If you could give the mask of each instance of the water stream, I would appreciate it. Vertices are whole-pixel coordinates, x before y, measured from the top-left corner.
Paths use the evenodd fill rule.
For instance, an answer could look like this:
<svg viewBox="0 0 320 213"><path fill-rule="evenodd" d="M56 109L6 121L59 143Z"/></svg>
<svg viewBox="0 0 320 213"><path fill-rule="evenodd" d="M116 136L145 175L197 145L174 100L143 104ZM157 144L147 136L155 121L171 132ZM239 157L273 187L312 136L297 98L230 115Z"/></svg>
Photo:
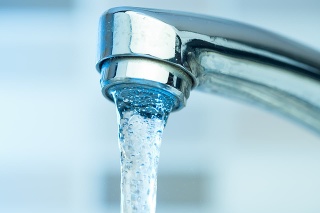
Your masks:
<svg viewBox="0 0 320 213"><path fill-rule="evenodd" d="M166 122L174 104L174 100L169 96L151 88L145 88L137 86L114 86L112 89L112 94L117 107L119 133L118 138L121 155L121 213L154 213L156 209L157 173L162 135Z"/></svg>

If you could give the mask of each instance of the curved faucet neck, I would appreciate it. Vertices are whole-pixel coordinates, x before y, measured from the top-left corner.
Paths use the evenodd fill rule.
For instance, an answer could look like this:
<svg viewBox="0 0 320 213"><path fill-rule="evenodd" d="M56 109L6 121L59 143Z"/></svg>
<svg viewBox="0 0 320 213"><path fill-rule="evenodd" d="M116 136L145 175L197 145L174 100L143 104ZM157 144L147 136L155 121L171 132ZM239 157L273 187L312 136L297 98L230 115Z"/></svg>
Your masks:
<svg viewBox="0 0 320 213"><path fill-rule="evenodd" d="M100 26L100 42L99 61L96 67L99 71L103 70L101 84L107 97L109 85L124 83L139 83L157 87L168 91L180 101L176 109L183 108L191 88L207 91L255 103L298 121L308 127L320 133L320 53L312 49L273 33L254 27L226 20L211 17L179 12L127 7L111 9L102 16ZM138 60L140 65L133 65ZM142 72L144 66L146 71Z"/></svg>

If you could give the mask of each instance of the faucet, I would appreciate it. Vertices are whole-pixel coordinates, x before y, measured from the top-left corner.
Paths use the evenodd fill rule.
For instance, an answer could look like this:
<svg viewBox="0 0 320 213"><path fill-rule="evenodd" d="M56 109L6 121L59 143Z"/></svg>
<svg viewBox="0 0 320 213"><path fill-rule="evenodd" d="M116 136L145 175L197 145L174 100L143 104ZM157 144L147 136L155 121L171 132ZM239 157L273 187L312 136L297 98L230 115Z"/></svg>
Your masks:
<svg viewBox="0 0 320 213"><path fill-rule="evenodd" d="M157 89L176 98L174 110L178 110L184 107L192 89L208 92L255 104L289 118L320 134L320 53L317 51L281 36L259 28L236 22L213 17L182 12L129 7L119 7L108 10L100 19L98 60L96 68L101 74L102 94L111 101L110 87L121 84L134 84Z"/></svg>

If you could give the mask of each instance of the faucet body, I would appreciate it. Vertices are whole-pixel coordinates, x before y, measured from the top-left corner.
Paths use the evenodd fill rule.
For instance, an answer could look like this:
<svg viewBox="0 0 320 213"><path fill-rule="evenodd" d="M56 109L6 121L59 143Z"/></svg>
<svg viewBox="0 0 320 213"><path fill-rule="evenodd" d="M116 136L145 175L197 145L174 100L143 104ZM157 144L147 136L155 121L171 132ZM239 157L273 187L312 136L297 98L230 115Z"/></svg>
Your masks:
<svg viewBox="0 0 320 213"><path fill-rule="evenodd" d="M152 88L159 88L176 98L175 111L185 106L191 90L195 89L225 96L256 104L279 113L295 120L320 134L320 53L310 48L265 30L239 23L217 18L192 14L188 13L128 7L113 8L103 14L100 21L99 42L99 60L97 64L97 69L101 74L101 83L103 94L110 99L109 88L118 84L138 84Z"/></svg>

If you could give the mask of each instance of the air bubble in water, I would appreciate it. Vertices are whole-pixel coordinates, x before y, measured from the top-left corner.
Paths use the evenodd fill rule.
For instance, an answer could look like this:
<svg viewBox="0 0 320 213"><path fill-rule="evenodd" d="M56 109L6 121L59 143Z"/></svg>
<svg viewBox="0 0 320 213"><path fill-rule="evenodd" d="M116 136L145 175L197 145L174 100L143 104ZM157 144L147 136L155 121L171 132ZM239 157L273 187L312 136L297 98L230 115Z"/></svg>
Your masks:
<svg viewBox="0 0 320 213"><path fill-rule="evenodd" d="M159 158L162 133L169 115L174 105L174 101L171 97L156 90L152 90L148 88L127 86L115 86L112 90L112 94L118 109L119 141L119 145L121 153L121 213L154 213L156 208L157 172Z"/></svg>

